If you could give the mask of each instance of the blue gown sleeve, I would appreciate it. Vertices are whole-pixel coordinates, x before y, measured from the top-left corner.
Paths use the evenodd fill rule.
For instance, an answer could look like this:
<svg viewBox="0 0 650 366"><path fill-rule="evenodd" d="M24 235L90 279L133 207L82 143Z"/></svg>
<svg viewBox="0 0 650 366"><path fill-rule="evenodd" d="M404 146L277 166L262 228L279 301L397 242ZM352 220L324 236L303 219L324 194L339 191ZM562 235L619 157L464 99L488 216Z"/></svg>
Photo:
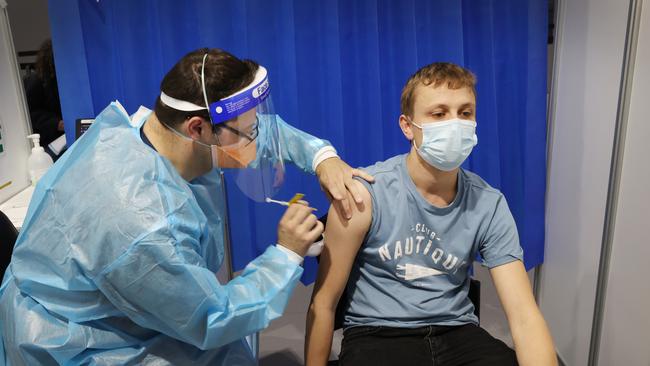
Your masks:
<svg viewBox="0 0 650 366"><path fill-rule="evenodd" d="M302 267L288 260L286 255L274 246L269 247L264 253L248 264L241 275L224 285L219 284L215 274L207 269L197 251L196 243L177 241L184 236L162 226L160 229L148 234L132 246L120 257L96 277L96 284L114 305L140 326L153 329L204 350L222 346L263 329L268 326L269 322L282 314L291 293L302 273Z"/></svg>
<svg viewBox="0 0 650 366"><path fill-rule="evenodd" d="M305 172L314 174L314 168L312 165L317 153L325 147L332 146L329 141L317 138L292 126L287 123L277 114L276 119L278 126L280 141L283 147L282 152L282 156L283 160L291 162Z"/></svg>
<svg viewBox="0 0 650 366"><path fill-rule="evenodd" d="M2 339L2 335L0 333L0 361L1 361L3 365L7 362L4 349L4 343Z"/></svg>

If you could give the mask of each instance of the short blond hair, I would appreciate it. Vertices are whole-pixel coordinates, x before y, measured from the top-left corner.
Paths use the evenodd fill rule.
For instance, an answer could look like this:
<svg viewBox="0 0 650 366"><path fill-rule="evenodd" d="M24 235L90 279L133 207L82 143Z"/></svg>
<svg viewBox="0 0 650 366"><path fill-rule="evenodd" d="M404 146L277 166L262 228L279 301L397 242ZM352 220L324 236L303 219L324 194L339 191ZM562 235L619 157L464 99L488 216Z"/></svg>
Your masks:
<svg viewBox="0 0 650 366"><path fill-rule="evenodd" d="M433 87L438 87L445 84L449 89L459 89L465 87L469 87L476 97L476 92L475 88L476 82L476 78L474 74L468 70L462 67L452 63L442 62L436 62L423 67L411 76L403 88L400 101L401 111L402 114L412 117L414 101L414 92L417 86L421 84L425 86L433 85Z"/></svg>

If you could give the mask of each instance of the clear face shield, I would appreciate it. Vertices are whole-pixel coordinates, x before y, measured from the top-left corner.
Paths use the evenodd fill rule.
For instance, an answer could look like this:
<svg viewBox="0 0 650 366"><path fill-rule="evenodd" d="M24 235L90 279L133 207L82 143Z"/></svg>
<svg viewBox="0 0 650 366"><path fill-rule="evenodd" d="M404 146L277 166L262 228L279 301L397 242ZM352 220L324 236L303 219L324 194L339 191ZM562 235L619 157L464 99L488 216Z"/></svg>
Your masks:
<svg viewBox="0 0 650 366"><path fill-rule="evenodd" d="M209 108L173 98L161 91L161 102L173 109L190 112L208 109L217 144L210 145L194 140L194 142L210 148L213 168L230 169L237 185L246 196L258 202L263 202L277 193L284 181L285 168L281 153L281 147L277 122L270 93L267 71L260 65L254 79L248 86L237 92L213 103L208 103L204 79L206 54L203 60L201 79L205 104ZM175 133L189 139L178 131L168 126Z"/></svg>

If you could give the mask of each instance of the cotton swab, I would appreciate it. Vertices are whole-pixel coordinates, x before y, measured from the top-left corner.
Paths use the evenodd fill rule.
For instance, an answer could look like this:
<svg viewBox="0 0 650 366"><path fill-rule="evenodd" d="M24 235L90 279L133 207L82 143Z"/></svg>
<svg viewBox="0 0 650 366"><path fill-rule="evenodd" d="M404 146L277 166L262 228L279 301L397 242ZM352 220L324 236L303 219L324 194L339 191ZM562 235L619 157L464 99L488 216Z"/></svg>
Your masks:
<svg viewBox="0 0 650 366"><path fill-rule="evenodd" d="M291 200L287 201L276 200L269 198L271 197L266 197L265 201L268 203L274 203L285 206L289 206L292 204L296 203L301 200L304 196L305 195L301 193L297 193ZM313 208L312 209L313 211L317 211L317 209Z"/></svg>
<svg viewBox="0 0 650 366"><path fill-rule="evenodd" d="M285 201L281 201L272 199L268 197L266 199L267 204L268 203L274 203L285 206L289 206L290 205L289 202Z"/></svg>

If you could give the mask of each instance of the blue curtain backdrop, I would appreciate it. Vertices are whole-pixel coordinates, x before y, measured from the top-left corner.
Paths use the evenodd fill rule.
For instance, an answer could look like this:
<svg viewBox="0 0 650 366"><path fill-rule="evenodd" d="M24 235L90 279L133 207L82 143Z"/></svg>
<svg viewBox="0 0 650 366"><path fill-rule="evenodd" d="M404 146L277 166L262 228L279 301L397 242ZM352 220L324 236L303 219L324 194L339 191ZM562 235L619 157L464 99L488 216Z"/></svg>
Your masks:
<svg viewBox="0 0 650 366"><path fill-rule="evenodd" d="M353 166L364 166L407 151L409 146L398 127L400 92L407 78L420 67L435 61L450 61L472 69L478 78L478 144L465 166L505 193L517 223L528 269L543 262L546 159L546 60L547 0L436 0L274 1L264 0L230 1L192 0L183 2L168 0L49 0L49 9L59 85L68 141L74 140L74 119L97 115L110 101L118 99L131 114L142 104L151 108L159 91L159 82L175 62L186 53L200 47L221 47L241 58L252 58L268 68L276 111L289 123L312 134L330 140L345 160ZM248 202L231 183L229 196L234 267L239 270L275 240L275 226L284 210L280 207ZM329 207L314 177L304 175L294 169L289 171L281 197L288 198L296 192L306 193L308 200L324 214ZM313 281L315 262L308 259L303 282Z"/></svg>

